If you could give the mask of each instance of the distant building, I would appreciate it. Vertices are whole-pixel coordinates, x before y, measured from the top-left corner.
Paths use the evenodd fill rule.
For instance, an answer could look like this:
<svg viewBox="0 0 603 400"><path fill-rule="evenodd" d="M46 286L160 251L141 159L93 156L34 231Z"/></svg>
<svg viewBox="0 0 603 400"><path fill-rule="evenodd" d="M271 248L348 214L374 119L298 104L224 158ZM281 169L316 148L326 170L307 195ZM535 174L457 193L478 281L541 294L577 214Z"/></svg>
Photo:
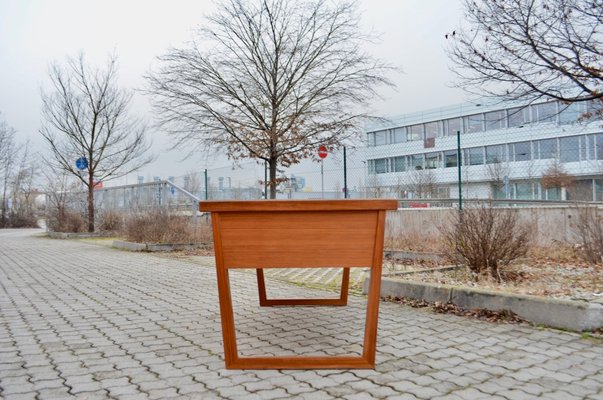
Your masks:
<svg viewBox="0 0 603 400"><path fill-rule="evenodd" d="M556 102L544 102L527 105L501 105L467 104L405 115L390 122L372 126L367 131L367 189L386 191L401 198L458 198L458 163L461 162L462 195L471 198L490 198L603 201L603 120L589 117L594 105L589 102L566 105ZM461 161L457 156L457 131L460 131Z"/></svg>

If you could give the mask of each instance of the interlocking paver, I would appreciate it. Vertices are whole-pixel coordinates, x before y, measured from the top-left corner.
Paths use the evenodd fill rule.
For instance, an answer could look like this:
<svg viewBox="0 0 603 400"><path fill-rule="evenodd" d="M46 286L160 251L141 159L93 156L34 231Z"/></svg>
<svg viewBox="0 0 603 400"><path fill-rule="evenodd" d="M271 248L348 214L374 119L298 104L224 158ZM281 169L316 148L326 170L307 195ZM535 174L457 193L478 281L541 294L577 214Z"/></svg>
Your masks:
<svg viewBox="0 0 603 400"><path fill-rule="evenodd" d="M386 303L381 304L376 370L260 371L225 371L215 275L211 259L178 259L163 255L129 253L73 241L52 240L32 236L36 231L0 230L0 398L31 399L97 398L144 399L191 398L216 399L290 398L309 399L507 399L522 398L603 399L603 343L585 340L574 334L515 325L498 325ZM240 351L250 354L346 354L361 351L364 298L352 296L347 308L259 308L254 274L236 270L230 275ZM324 293L269 280L269 295L276 297L324 297Z"/></svg>

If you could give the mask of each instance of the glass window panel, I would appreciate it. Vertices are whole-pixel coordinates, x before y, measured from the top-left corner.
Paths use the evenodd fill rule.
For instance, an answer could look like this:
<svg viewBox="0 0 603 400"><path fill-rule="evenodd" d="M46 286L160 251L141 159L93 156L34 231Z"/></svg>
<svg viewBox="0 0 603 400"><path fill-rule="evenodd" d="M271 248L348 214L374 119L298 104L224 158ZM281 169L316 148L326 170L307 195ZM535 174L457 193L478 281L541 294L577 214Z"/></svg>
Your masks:
<svg viewBox="0 0 603 400"><path fill-rule="evenodd" d="M568 200L589 201L593 201L593 179L587 179L585 180L579 180L574 183L571 188L567 189L567 194Z"/></svg>
<svg viewBox="0 0 603 400"><path fill-rule="evenodd" d="M402 172L406 171L406 157L404 156L398 156L400 157L396 157L393 159L394 169L395 172Z"/></svg>
<svg viewBox="0 0 603 400"><path fill-rule="evenodd" d="M465 165L480 165L484 163L483 147L478 147L476 148L470 148L465 150Z"/></svg>
<svg viewBox="0 0 603 400"><path fill-rule="evenodd" d="M440 125L439 121L435 121L437 122L432 122L424 124L425 126L425 138L435 138L441 136L440 129Z"/></svg>
<svg viewBox="0 0 603 400"><path fill-rule="evenodd" d="M415 125L408 127L408 140L411 141L419 140L423 140L423 124L418 124L420 125Z"/></svg>
<svg viewBox="0 0 603 400"><path fill-rule="evenodd" d="M595 179L594 181L595 189L594 187L595 193L595 201L603 201L603 179Z"/></svg>
<svg viewBox="0 0 603 400"><path fill-rule="evenodd" d="M603 133L601 133L594 135L595 137L595 151L596 153L594 158L598 160L603 160Z"/></svg>
<svg viewBox="0 0 603 400"><path fill-rule="evenodd" d="M532 183L519 183L515 184L515 198L519 200L530 200L533 198L532 189Z"/></svg>
<svg viewBox="0 0 603 400"><path fill-rule="evenodd" d="M435 169L440 167L440 155L439 151L434 153L429 153L425 154L425 158L426 160L425 165L426 169Z"/></svg>
<svg viewBox="0 0 603 400"><path fill-rule="evenodd" d="M375 161L375 171L377 174L386 173L387 171L387 164L386 166L387 159L378 159L373 161Z"/></svg>
<svg viewBox="0 0 603 400"><path fill-rule="evenodd" d="M458 131L462 132L462 119L460 118L452 118L454 119L449 119L444 121L444 125L446 130L445 134L451 136L456 135Z"/></svg>
<svg viewBox="0 0 603 400"><path fill-rule="evenodd" d="M393 137L394 143L406 142L407 138L406 137L406 128L404 127L398 127L400 128L395 128L393 131Z"/></svg>
<svg viewBox="0 0 603 400"><path fill-rule="evenodd" d="M454 151L448 151L444 152L445 164L445 168L452 167L456 167L458 166L457 159L457 151L452 150Z"/></svg>
<svg viewBox="0 0 603 400"><path fill-rule="evenodd" d="M408 169L415 170L420 170L424 168L423 163L424 159L423 154L417 154L419 155L414 155L410 156L410 168Z"/></svg>
<svg viewBox="0 0 603 400"><path fill-rule="evenodd" d="M466 116L462 119L464 119L465 131L468 133L480 132L483 131L483 114L476 114L474 115Z"/></svg>
<svg viewBox="0 0 603 400"><path fill-rule="evenodd" d="M559 157L561 162L572 162L579 161L580 150L579 147L579 136L572 137L567 137L559 138Z"/></svg>
<svg viewBox="0 0 603 400"><path fill-rule="evenodd" d="M495 163L505 162L507 160L506 153L506 145L495 145L493 146L486 146L486 163L490 164Z"/></svg>
<svg viewBox="0 0 603 400"><path fill-rule="evenodd" d="M556 102L549 102L545 103L537 104L533 106L536 112L536 122L555 122L556 118L557 111Z"/></svg>
<svg viewBox="0 0 603 400"><path fill-rule="evenodd" d="M368 144L368 146L375 146L375 134L372 132L367 134Z"/></svg>
<svg viewBox="0 0 603 400"><path fill-rule="evenodd" d="M538 157L540 159L553 159L557 157L557 139L546 139L544 140L540 140L534 143L538 145L539 150Z"/></svg>
<svg viewBox="0 0 603 400"><path fill-rule="evenodd" d="M514 157L514 161L524 161L531 160L531 143L529 142L519 142L521 143L516 143L512 144Z"/></svg>
<svg viewBox="0 0 603 400"><path fill-rule="evenodd" d="M499 110L497 111L489 112L485 114L486 130L492 130L504 128L506 123L505 112L504 110Z"/></svg>
<svg viewBox="0 0 603 400"><path fill-rule="evenodd" d="M375 174L375 164L374 160L368 160L368 173L371 174Z"/></svg>
<svg viewBox="0 0 603 400"><path fill-rule="evenodd" d="M583 108L581 104L577 103L573 103L569 104L559 104L559 111L560 109L559 118L559 122L562 124L570 124L577 123L579 118L583 113Z"/></svg>
<svg viewBox="0 0 603 400"><path fill-rule="evenodd" d="M508 120L508 127L518 127L524 125L530 121L529 116L529 107L517 107L513 108L507 110Z"/></svg>
<svg viewBox="0 0 603 400"><path fill-rule="evenodd" d="M375 145L377 146L386 144L386 137L387 131L377 131L379 132L375 132Z"/></svg>
<svg viewBox="0 0 603 400"><path fill-rule="evenodd" d="M560 188L552 187L554 188L549 188L543 193L546 197L546 200L561 200L561 188Z"/></svg>

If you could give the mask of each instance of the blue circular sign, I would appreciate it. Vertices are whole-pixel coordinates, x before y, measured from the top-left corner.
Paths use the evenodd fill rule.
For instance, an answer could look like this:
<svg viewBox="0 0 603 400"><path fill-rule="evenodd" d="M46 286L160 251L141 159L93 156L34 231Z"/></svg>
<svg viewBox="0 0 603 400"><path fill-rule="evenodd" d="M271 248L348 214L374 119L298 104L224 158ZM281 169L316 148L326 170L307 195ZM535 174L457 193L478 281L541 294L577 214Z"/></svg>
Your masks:
<svg viewBox="0 0 603 400"><path fill-rule="evenodd" d="M75 164L78 169L81 170L88 168L88 162L86 158L84 157L80 157L82 158L77 159Z"/></svg>

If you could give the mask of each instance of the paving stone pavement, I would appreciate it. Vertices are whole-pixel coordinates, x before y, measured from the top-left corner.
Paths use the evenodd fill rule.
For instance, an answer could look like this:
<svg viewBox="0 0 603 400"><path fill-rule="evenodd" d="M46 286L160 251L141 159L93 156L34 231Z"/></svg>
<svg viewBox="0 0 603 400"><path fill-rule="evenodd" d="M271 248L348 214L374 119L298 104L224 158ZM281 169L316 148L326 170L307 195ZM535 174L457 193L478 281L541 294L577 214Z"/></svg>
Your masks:
<svg viewBox="0 0 603 400"><path fill-rule="evenodd" d="M54 240L35 236L39 231L0 230L0 397L6 399L106 399L156 399L179 398L208 399L525 399L603 399L603 345L575 334L514 325L494 324L387 303L381 303L376 370L229 371L224 369L214 269L185 260L158 255L126 252L75 241ZM247 355L274 354L328 354L357 353L361 349L365 298L352 295L349 307L259 308L254 275L234 272L231 280L240 352ZM325 296L322 292L268 280L270 296Z"/></svg>

